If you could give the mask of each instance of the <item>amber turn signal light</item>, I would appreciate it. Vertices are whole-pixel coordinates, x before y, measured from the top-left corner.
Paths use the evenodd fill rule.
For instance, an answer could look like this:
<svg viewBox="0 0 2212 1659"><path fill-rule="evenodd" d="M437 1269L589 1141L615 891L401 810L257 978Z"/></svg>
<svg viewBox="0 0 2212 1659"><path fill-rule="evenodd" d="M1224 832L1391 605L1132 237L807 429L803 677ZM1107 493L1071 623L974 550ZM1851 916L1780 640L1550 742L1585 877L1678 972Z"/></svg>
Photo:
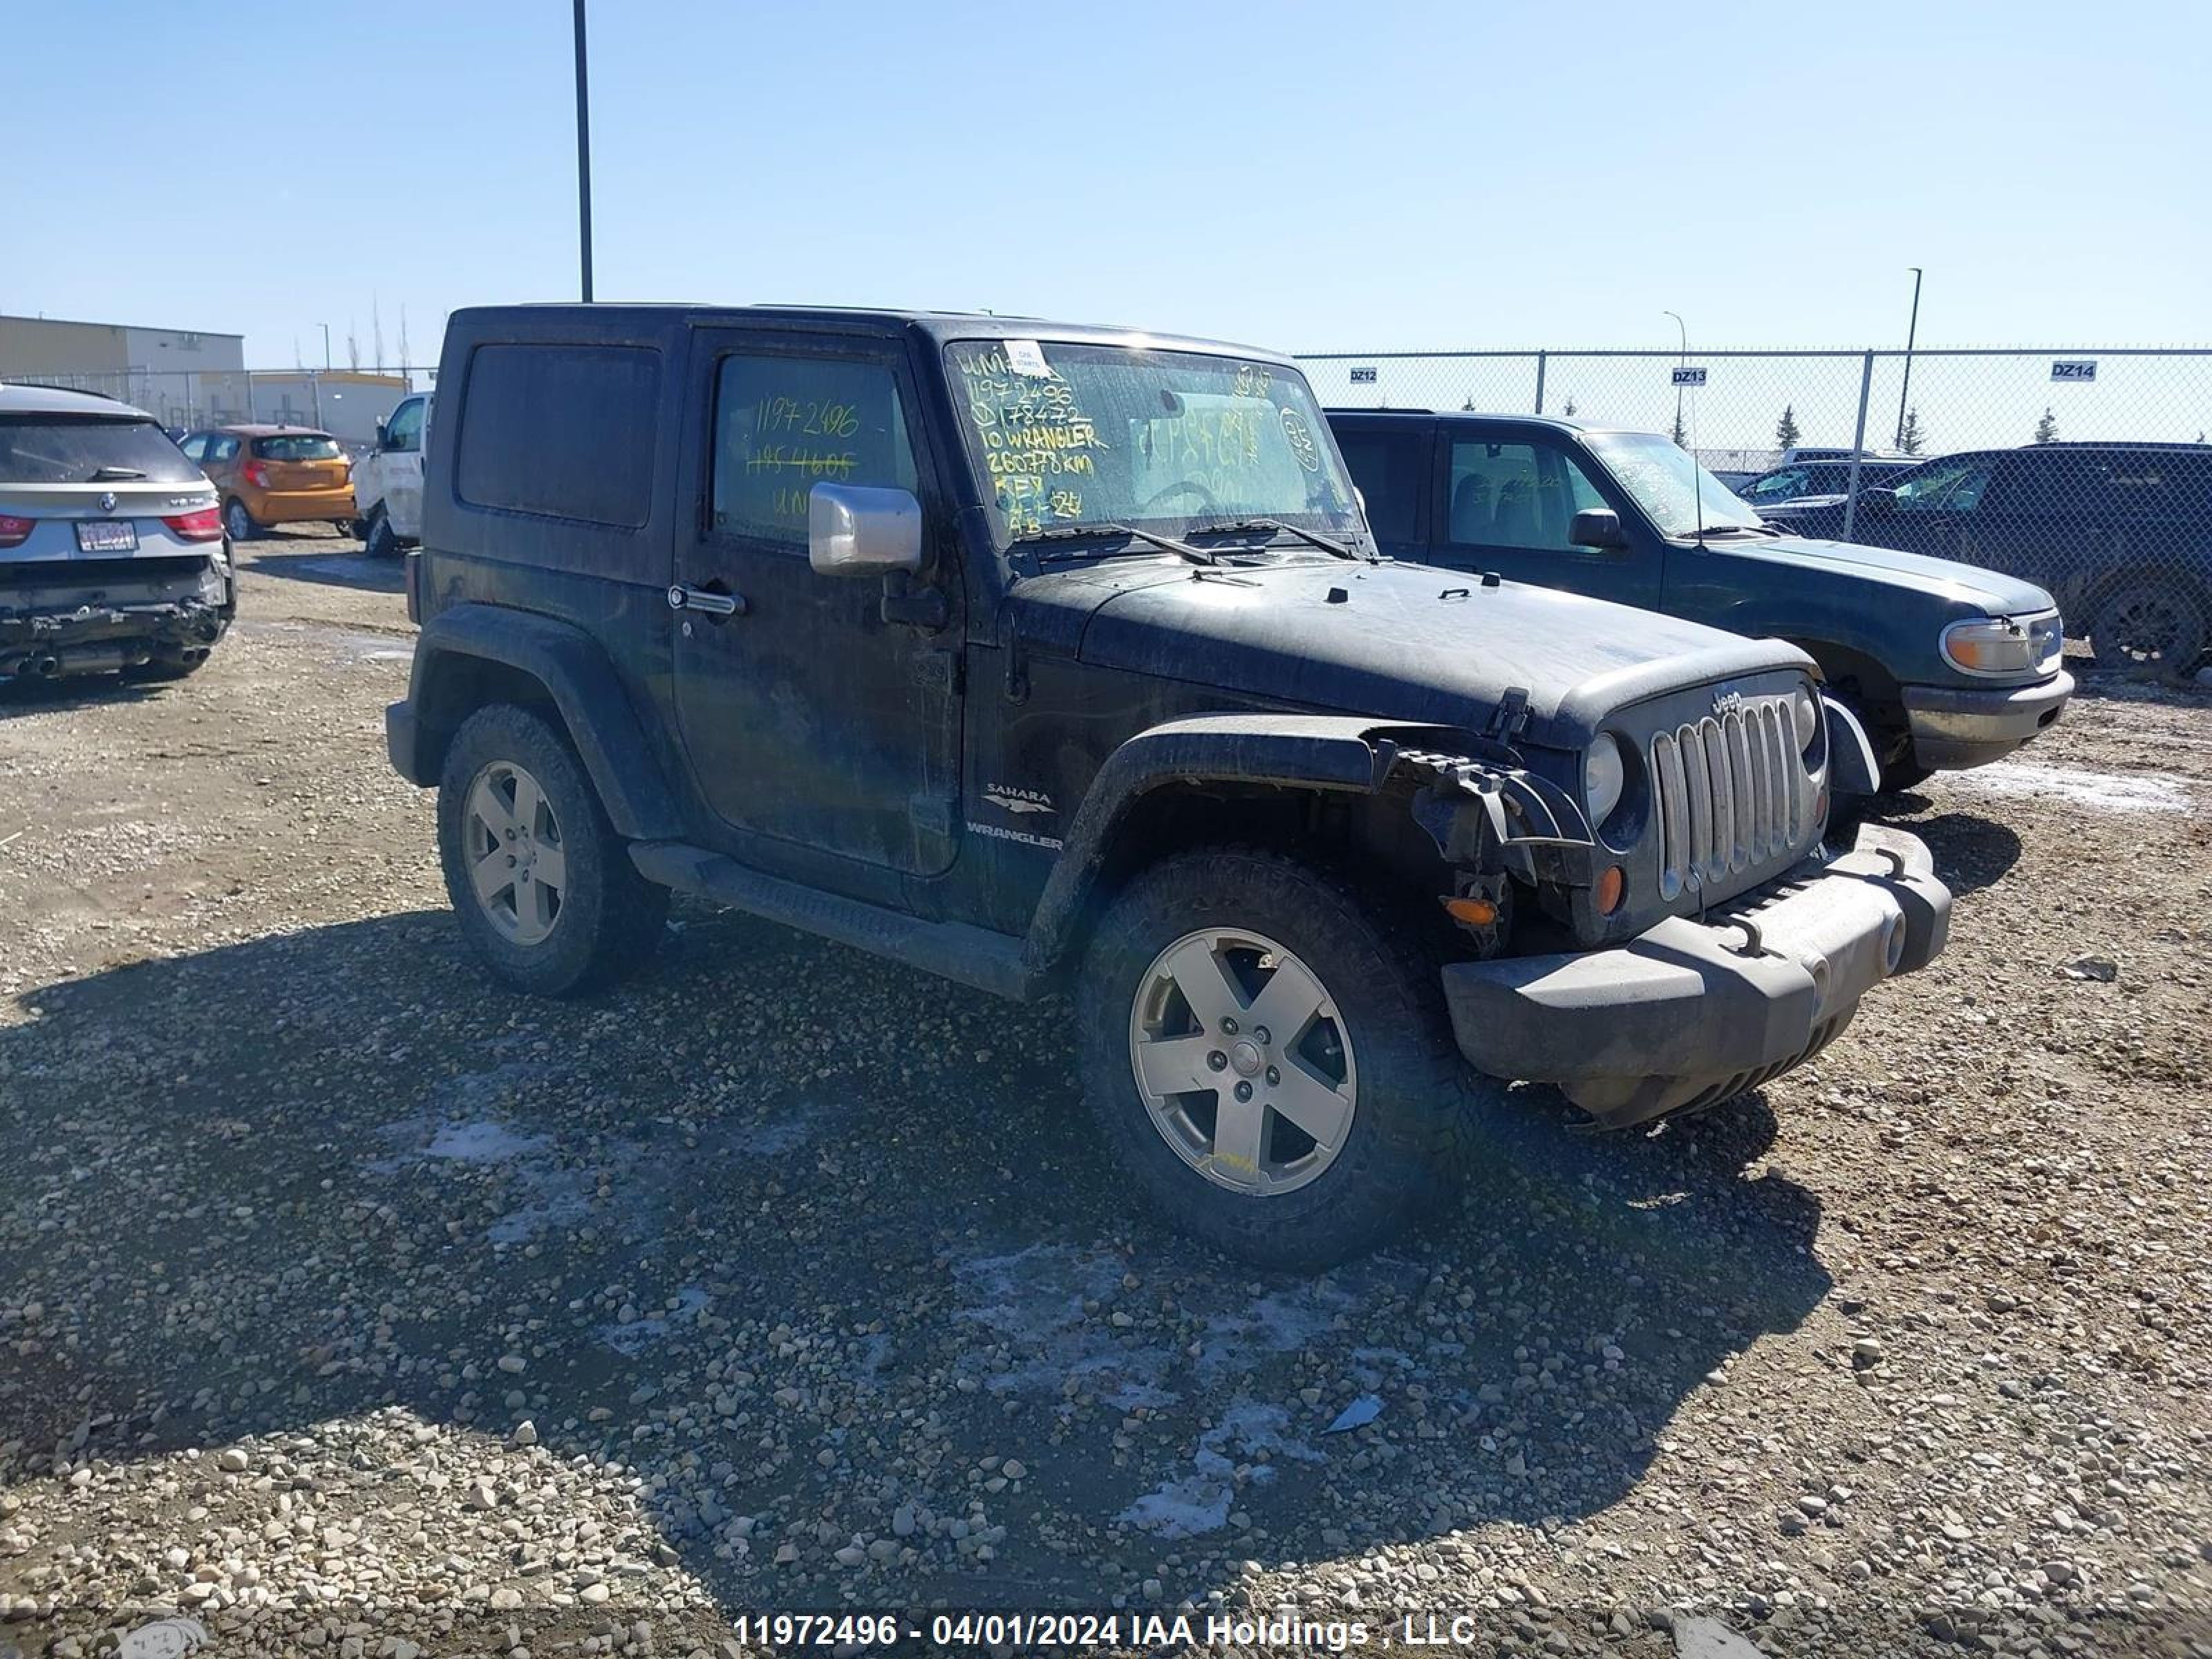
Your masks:
<svg viewBox="0 0 2212 1659"><path fill-rule="evenodd" d="M1476 897L1456 897L1444 901L1444 909L1456 921L1466 925L1480 927L1494 925L1498 919L1498 908L1494 902L1486 899Z"/></svg>
<svg viewBox="0 0 2212 1659"><path fill-rule="evenodd" d="M1620 866L1609 866L1600 875L1595 888L1595 902L1601 915L1610 915L1619 909L1625 897L1626 889L1625 872Z"/></svg>

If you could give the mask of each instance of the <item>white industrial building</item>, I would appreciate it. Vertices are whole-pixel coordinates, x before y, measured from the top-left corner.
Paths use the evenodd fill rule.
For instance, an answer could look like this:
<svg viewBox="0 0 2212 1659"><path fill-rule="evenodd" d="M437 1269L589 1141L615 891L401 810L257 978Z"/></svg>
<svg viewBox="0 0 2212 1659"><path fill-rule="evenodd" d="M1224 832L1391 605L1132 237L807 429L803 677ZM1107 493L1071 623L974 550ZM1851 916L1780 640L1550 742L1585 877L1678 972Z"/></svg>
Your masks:
<svg viewBox="0 0 2212 1659"><path fill-rule="evenodd" d="M406 377L353 371L282 370L247 372L241 335L0 314L0 380L61 386L103 393L149 410L166 427L187 428L251 422L319 426L356 447L372 441L375 427L411 388Z"/></svg>

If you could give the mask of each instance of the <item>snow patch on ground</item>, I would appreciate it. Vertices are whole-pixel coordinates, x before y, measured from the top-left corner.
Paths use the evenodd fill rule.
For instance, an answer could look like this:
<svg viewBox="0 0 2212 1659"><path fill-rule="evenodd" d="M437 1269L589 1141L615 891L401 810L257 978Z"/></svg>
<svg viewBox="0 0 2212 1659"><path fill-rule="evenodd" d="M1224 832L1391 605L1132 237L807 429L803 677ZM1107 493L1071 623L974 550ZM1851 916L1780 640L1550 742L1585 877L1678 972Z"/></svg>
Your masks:
<svg viewBox="0 0 2212 1659"><path fill-rule="evenodd" d="M634 1357L667 1336L674 1325L691 1320L708 1304L708 1291L697 1286L684 1286L677 1294L678 1307L628 1322L611 1322L599 1327L594 1334L602 1344L628 1357Z"/></svg>
<svg viewBox="0 0 2212 1659"><path fill-rule="evenodd" d="M1188 1538L1225 1528L1236 1504L1241 1467L1243 1486L1266 1485L1277 1477L1273 1463L1252 1463L1249 1460L1263 1453L1272 1459L1319 1463L1326 1455L1289 1431L1289 1414L1282 1407L1240 1398L1224 1410L1217 1424L1201 1436L1188 1473L1170 1478L1138 1498L1120 1513L1119 1520L1164 1539Z"/></svg>
<svg viewBox="0 0 2212 1659"><path fill-rule="evenodd" d="M2111 774L2075 768L2004 760L1967 771L1944 775L1943 783L1949 787L2007 797L2033 797L2064 800L2094 811L2125 813L2152 811L2178 812L2189 811L2193 798L2186 779L2163 773Z"/></svg>
<svg viewBox="0 0 2212 1659"><path fill-rule="evenodd" d="M952 1268L962 1297L954 1318L987 1329L1009 1351L1004 1357L964 1351L960 1366L993 1392L1024 1392L1058 1398L1070 1378L1086 1380L1100 1398L1119 1410L1172 1403L1178 1397L1163 1385L1175 1357L1164 1347L1150 1346L1085 1311L1085 1302L1103 1302L1117 1289L1126 1267L1118 1256L1061 1244L1039 1243L1012 1254L969 1258Z"/></svg>
<svg viewBox="0 0 2212 1659"><path fill-rule="evenodd" d="M480 1072L458 1074L438 1085L445 1109L386 1125L378 1133L393 1152L364 1164L368 1175L390 1177L408 1170L451 1170L455 1175L501 1179L507 1184L501 1195L513 1200L485 1231L488 1241L501 1244L524 1243L552 1227L575 1224L592 1212L596 1185L590 1170L562 1163L550 1134L522 1131L491 1113L513 1104L526 1086L550 1073L549 1066L532 1062L512 1060Z"/></svg>

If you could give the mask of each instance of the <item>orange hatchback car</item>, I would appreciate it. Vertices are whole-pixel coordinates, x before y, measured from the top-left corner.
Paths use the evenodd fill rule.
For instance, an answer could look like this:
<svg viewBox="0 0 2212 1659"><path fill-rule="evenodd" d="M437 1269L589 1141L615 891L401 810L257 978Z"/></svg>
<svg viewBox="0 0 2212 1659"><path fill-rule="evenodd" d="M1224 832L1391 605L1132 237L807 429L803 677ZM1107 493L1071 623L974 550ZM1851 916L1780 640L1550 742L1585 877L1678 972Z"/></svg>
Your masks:
<svg viewBox="0 0 2212 1659"><path fill-rule="evenodd" d="M347 534L356 514L350 464L334 436L312 428L258 425L240 425L191 432L179 442L184 455L197 464L221 493L223 526L234 543L250 539L269 525L325 520Z"/></svg>

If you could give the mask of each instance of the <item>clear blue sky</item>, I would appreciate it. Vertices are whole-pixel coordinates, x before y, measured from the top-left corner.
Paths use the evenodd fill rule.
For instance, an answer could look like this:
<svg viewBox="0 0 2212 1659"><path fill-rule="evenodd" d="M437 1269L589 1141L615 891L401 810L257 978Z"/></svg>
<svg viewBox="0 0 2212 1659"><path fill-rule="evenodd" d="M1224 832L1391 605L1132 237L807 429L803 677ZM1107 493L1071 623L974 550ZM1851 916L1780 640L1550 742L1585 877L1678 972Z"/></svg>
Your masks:
<svg viewBox="0 0 2212 1659"><path fill-rule="evenodd" d="M1041 6L595 0L592 113L599 297L977 306L1224 336L1293 349L1467 345L1673 344L1677 309L1697 345L1888 343L1902 336L1911 264L1928 267L1923 343L2207 343L2212 332L2212 9L2197 0L1855 5L1328 3ZM415 357L433 359L443 313L470 302L572 297L576 267L569 10L563 0L212 9L160 3L36 6L15 0L5 15L12 162L0 191L0 310L243 332L253 365L320 360L319 322L368 342L374 296L391 350L404 302Z"/></svg>

